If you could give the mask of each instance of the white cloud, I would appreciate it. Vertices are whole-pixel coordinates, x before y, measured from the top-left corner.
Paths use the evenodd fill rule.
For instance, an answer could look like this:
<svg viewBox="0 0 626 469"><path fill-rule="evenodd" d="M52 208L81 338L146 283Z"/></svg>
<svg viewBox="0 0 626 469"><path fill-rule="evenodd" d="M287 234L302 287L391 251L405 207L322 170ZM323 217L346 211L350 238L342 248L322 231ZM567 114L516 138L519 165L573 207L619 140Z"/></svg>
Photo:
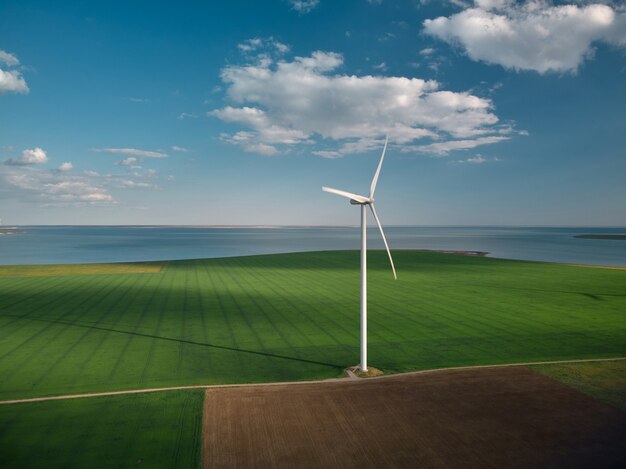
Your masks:
<svg viewBox="0 0 626 469"><path fill-rule="evenodd" d="M241 51L246 52L254 51L260 47L262 43L262 39L258 38L251 38L239 44L238 43L238 47Z"/></svg>
<svg viewBox="0 0 626 469"><path fill-rule="evenodd" d="M472 60L496 64L515 70L533 70L539 73L556 72L575 72L584 60L594 55L593 43L606 42L618 45L626 45L626 12L615 10L606 4L562 5L555 6L550 1L530 0L520 3L510 0L476 0L474 6L452 15L424 21L424 29L426 33L452 44L461 46Z"/></svg>
<svg viewBox="0 0 626 469"><path fill-rule="evenodd" d="M92 193L84 194L81 198L82 200L93 201L111 201L113 197L109 194L108 194L96 192Z"/></svg>
<svg viewBox="0 0 626 469"><path fill-rule="evenodd" d="M299 130L291 129L274 124L264 111L256 108L245 107L241 108L235 108L228 106L224 108L210 112L209 115L215 116L226 122L240 123L253 128L256 132L239 132L232 137L235 143L247 143L257 140L261 140L266 143L277 144L277 143L288 144L294 144L306 141L308 135L304 132Z"/></svg>
<svg viewBox="0 0 626 469"><path fill-rule="evenodd" d="M44 170L26 166L22 167L7 168L0 171L0 178L14 189L12 195L21 200L47 204L69 204L73 205L90 204L106 202L110 203L113 199L106 189L93 178L85 175L74 175L55 170Z"/></svg>
<svg viewBox="0 0 626 469"><path fill-rule="evenodd" d="M481 155L475 155L475 156L467 158L465 161L466 163L475 164L482 164L486 162L487 160L486 158Z"/></svg>
<svg viewBox="0 0 626 469"><path fill-rule="evenodd" d="M24 94L28 94L29 89L25 81L20 72L15 70L5 71L0 68L0 94L11 92Z"/></svg>
<svg viewBox="0 0 626 469"><path fill-rule="evenodd" d="M73 164L70 162L64 162L56 169L59 171L69 171L73 169Z"/></svg>
<svg viewBox="0 0 626 469"><path fill-rule="evenodd" d="M84 181L72 180L65 180L60 182L44 183L41 187L42 195L46 196L57 197L60 199L69 201L74 200L97 201L108 201L112 200L112 196L106 192L102 191L99 187L93 186Z"/></svg>
<svg viewBox="0 0 626 469"><path fill-rule="evenodd" d="M171 146L171 150L178 152L188 152L190 151L186 148L178 146Z"/></svg>
<svg viewBox="0 0 626 469"><path fill-rule="evenodd" d="M43 164L47 162L48 158L46 152L42 149L36 146L36 148L23 150L20 158L14 159L9 159L5 161L5 164L10 165L14 165L18 166L23 165L28 165Z"/></svg>
<svg viewBox="0 0 626 469"><path fill-rule="evenodd" d="M312 10L319 4L319 0L287 0L290 4L292 8L296 11L301 14L307 14Z"/></svg>
<svg viewBox="0 0 626 469"><path fill-rule="evenodd" d="M9 92L25 94L29 94L29 89L19 70L6 70L0 69L0 95ZM10 67L14 67L21 64L15 55L2 50L0 50L0 64Z"/></svg>
<svg viewBox="0 0 626 469"><path fill-rule="evenodd" d="M121 166L132 166L137 164L139 160L135 157L129 157L124 159L117 162L116 165Z"/></svg>
<svg viewBox="0 0 626 469"><path fill-rule="evenodd" d="M381 42L385 42L390 41L396 38L396 36L395 34L390 32L387 32L382 35L378 37L378 41Z"/></svg>
<svg viewBox="0 0 626 469"><path fill-rule="evenodd" d="M0 166L0 187L5 196L17 198L22 201L42 205L108 205L121 203L114 200L112 192L116 190L157 190L161 188L156 184L160 178L155 170L139 171L134 171L121 174L105 174L90 170L78 172L68 170L73 168L71 163L64 163L57 169L43 169L33 166L26 165L18 166Z"/></svg>
<svg viewBox="0 0 626 469"><path fill-rule="evenodd" d="M2 50L0 50L0 63L8 66L11 67L19 65L19 61L15 55Z"/></svg>
<svg viewBox="0 0 626 469"><path fill-rule="evenodd" d="M489 158L484 156L480 154L476 154L476 155L469 157L465 159L456 160L451 162L453 164L462 164L479 165L492 162L500 162L501 160L500 158L496 157Z"/></svg>
<svg viewBox="0 0 626 469"><path fill-rule="evenodd" d="M151 102L150 99L133 97L127 97L129 98L124 98L128 101L135 103L149 103Z"/></svg>
<svg viewBox="0 0 626 469"><path fill-rule="evenodd" d="M440 90L437 81L414 78L346 75L334 73L343 63L343 57L337 53L316 51L310 57L296 57L292 61L264 59L253 64L229 66L222 70L221 75L229 98L235 105L213 110L207 114L229 123L242 125L244 129L232 134L222 135L223 140L240 145L246 150L268 154L278 154L281 145L288 147L299 144L313 144L320 138L342 142L338 149L314 149L315 154L326 157L339 156L379 146L381 138L388 132L393 143L403 145L426 137L443 144L449 138L464 139L473 138L495 132L509 132L498 125L498 118L492 111L492 101L463 92Z"/></svg>
<svg viewBox="0 0 626 469"><path fill-rule="evenodd" d="M156 189L159 188L155 185L150 183L134 181L135 180L124 180L120 182L124 188L131 189Z"/></svg>
<svg viewBox="0 0 626 469"><path fill-rule="evenodd" d="M272 156L279 153L277 149L273 146L262 143L251 143L245 146L246 150L253 153L257 153L268 156Z"/></svg>
<svg viewBox="0 0 626 469"><path fill-rule="evenodd" d="M383 71L383 72L387 70L388 68L388 67L384 61L379 64L373 66L374 69Z"/></svg>
<svg viewBox="0 0 626 469"><path fill-rule="evenodd" d="M508 136L488 136L486 137L480 137L473 139L453 140L442 142L437 142L429 144L404 147L402 150L434 155L443 156L453 151L460 150L465 150L475 148L479 146L498 143L510 139Z"/></svg>
<svg viewBox="0 0 626 469"><path fill-rule="evenodd" d="M129 148L93 148L89 151L97 152L126 155L138 157L157 158L164 158L169 156L165 153L160 151L152 151Z"/></svg>
<svg viewBox="0 0 626 469"><path fill-rule="evenodd" d="M267 38L252 38L244 41L238 45L239 50L244 53L256 53L260 51L274 51L283 54L289 51L289 46L276 40L272 37Z"/></svg>

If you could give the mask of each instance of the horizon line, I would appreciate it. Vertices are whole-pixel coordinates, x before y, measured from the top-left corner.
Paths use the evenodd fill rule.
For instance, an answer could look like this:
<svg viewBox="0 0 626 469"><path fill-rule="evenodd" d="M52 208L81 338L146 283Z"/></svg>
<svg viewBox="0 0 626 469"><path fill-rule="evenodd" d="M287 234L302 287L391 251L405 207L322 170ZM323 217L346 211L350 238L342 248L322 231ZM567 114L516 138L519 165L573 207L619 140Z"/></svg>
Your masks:
<svg viewBox="0 0 626 469"><path fill-rule="evenodd" d="M274 225L268 224L217 224L213 225L201 224L14 224L10 225L0 225L0 229L5 229L29 227L126 227L149 228L165 228L169 227L186 228L215 228L224 229L237 228L260 229L285 228L358 228L361 226L356 224L340 225L332 225L278 224ZM386 227L411 228L599 228L626 229L626 225L567 225L525 224L515 225L505 224L501 225L495 224L428 224L421 225L406 224L387 224Z"/></svg>

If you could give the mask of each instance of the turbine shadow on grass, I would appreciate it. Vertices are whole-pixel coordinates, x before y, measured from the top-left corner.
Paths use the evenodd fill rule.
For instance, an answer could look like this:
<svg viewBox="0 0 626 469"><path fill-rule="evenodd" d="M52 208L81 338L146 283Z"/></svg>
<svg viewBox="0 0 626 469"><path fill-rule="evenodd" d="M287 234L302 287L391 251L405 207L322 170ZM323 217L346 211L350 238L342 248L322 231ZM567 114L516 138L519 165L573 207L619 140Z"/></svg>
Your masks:
<svg viewBox="0 0 626 469"><path fill-rule="evenodd" d="M305 359L270 353L219 345L200 342L177 338L159 336L137 332L127 331L91 325L81 324L74 322L36 318L30 318L22 316L12 315L3 315L6 317L11 317L28 320L67 325L77 327L118 333L147 338L156 339L173 342L183 343L217 349L257 355L312 364L326 366L336 368L343 370L347 366Z"/></svg>

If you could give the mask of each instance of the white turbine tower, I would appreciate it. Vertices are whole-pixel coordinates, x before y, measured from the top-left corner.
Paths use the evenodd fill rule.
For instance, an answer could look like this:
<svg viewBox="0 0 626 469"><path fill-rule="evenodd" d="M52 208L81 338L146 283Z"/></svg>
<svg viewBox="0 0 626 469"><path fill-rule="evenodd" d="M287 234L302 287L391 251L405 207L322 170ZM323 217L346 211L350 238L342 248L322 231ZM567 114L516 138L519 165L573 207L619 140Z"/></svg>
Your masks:
<svg viewBox="0 0 626 469"><path fill-rule="evenodd" d="M371 184L369 197L359 195L336 189L326 187L322 187L323 191L336 194L349 199L351 204L361 206L361 298L360 304L361 322L360 332L361 336L361 354L360 369L363 373L367 371L367 264L366 216L368 205L371 210L379 229L390 260L392 271L395 279L397 279L392 257L379 219L374 206L374 194L384 158L388 141L388 136L385 140L383 151L375 174Z"/></svg>

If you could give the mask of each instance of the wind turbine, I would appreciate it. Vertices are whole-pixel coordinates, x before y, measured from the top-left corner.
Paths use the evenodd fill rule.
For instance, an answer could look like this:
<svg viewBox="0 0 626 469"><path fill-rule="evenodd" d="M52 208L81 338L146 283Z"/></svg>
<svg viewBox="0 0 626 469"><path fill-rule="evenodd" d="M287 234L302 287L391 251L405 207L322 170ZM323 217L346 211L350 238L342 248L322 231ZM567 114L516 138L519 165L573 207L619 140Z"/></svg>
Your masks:
<svg viewBox="0 0 626 469"><path fill-rule="evenodd" d="M361 354L360 369L363 373L367 371L367 258L366 215L368 205L371 210L379 229L388 254L394 279L398 280L390 250L381 224L376 212L374 205L374 195L385 154L388 141L388 135L385 140L383 151L375 174L371 183L369 197L359 195L336 189L327 187L322 187L323 191L335 194L349 199L351 205L361 205L361 293L360 306L361 322L360 326L361 344Z"/></svg>

